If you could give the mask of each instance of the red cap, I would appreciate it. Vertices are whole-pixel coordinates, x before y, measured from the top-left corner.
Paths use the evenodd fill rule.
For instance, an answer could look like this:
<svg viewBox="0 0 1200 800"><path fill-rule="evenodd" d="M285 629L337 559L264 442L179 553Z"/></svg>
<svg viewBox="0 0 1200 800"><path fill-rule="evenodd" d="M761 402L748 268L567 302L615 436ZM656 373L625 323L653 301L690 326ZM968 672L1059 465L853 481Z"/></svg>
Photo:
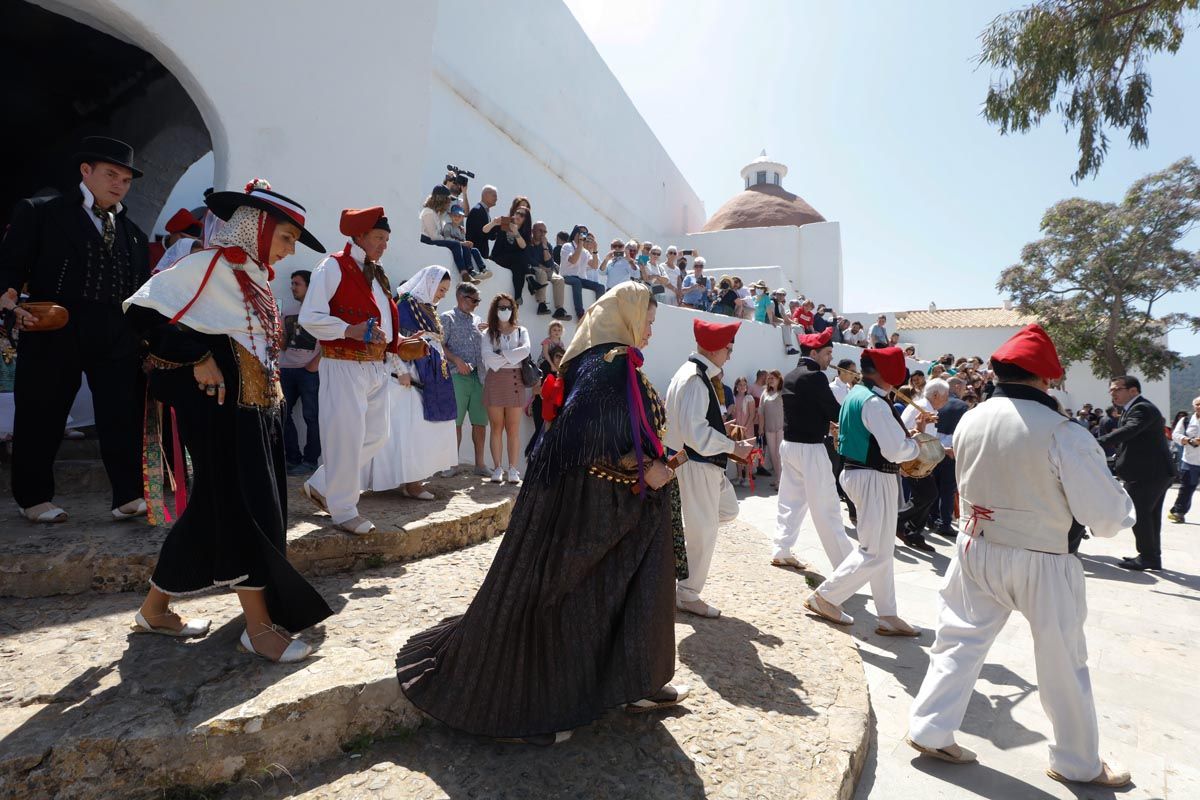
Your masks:
<svg viewBox="0 0 1200 800"><path fill-rule="evenodd" d="M894 387L903 385L907 374L907 370L904 352L898 347L892 347L864 350L861 359L870 361L875 367L884 381Z"/></svg>
<svg viewBox="0 0 1200 800"><path fill-rule="evenodd" d="M701 349L712 352L720 350L732 343L740 326L740 321L724 323L711 322L695 317L693 324L694 336L697 344Z"/></svg>
<svg viewBox="0 0 1200 800"><path fill-rule="evenodd" d="M1016 333L993 353L991 360L1014 365L1045 379L1056 380L1064 376L1064 370L1061 364L1054 344L1043 328L1036 324L1029 324Z"/></svg>
<svg viewBox="0 0 1200 800"><path fill-rule="evenodd" d="M198 219L187 209L181 208L169 219L165 225L165 230L170 234L184 232L192 228L202 227L202 222Z"/></svg>
<svg viewBox="0 0 1200 800"><path fill-rule="evenodd" d="M377 223L384 219L384 208L379 206L362 209L344 209L341 214L340 223L340 232L344 235L353 237L366 234L375 227Z"/></svg>
<svg viewBox="0 0 1200 800"><path fill-rule="evenodd" d="M801 346L814 350L822 349L830 344L833 332L833 327L827 327L822 332L814 334L798 335L798 341Z"/></svg>

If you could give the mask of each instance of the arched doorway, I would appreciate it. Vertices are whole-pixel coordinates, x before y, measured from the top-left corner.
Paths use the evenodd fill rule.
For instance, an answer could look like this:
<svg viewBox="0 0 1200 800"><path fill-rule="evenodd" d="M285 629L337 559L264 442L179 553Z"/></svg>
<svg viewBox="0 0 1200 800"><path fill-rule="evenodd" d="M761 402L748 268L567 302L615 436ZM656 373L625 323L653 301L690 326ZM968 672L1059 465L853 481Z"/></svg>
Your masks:
<svg viewBox="0 0 1200 800"><path fill-rule="evenodd" d="M0 185L0 230L6 224L14 204L21 198L53 190L61 191L79 183L78 166L69 160L81 137L92 134L108 135L129 142L135 149L136 159L145 176L137 182L127 201L130 217L151 236L156 218L177 182L190 165L212 149L211 138L198 109L179 82L157 59L137 46L22 0L8 0L0 5L0 65L5 75L22 77L0 83L0 102L10 123L0 127L0 152L7 154L7 173Z"/></svg>

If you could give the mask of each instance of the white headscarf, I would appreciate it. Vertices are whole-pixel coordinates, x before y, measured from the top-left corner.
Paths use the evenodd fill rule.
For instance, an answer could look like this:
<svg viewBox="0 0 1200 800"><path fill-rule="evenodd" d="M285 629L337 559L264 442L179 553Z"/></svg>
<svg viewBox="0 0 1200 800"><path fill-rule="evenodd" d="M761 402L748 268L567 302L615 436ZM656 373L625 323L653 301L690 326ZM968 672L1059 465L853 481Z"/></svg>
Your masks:
<svg viewBox="0 0 1200 800"><path fill-rule="evenodd" d="M450 273L445 267L430 265L420 270L400 286L397 290L397 297L410 294L420 302L434 304L434 297L440 283L450 277Z"/></svg>

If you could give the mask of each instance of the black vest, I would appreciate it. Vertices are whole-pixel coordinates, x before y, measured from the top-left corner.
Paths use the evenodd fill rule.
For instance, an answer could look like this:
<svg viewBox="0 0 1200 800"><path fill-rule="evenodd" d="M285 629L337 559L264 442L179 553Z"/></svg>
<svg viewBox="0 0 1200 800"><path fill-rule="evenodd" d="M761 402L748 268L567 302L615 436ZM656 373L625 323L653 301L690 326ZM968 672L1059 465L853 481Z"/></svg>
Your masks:
<svg viewBox="0 0 1200 800"><path fill-rule="evenodd" d="M850 457L843 455L845 465L851 468L865 468L889 474L899 474L899 465L884 458L881 453L877 439L868 429L868 450L865 463L861 463ZM887 397L883 397L882 400L887 404L898 424L904 429L901 416ZM873 384L868 380L864 380L864 384L869 388Z"/></svg>
<svg viewBox="0 0 1200 800"><path fill-rule="evenodd" d="M696 365L697 373L704 382L709 391L709 402L706 415L706 420L711 428L725 435L725 427L719 403L711 382L707 375L707 367L697 359L692 358L688 360ZM724 469L728 461L728 454L724 453L712 456L705 456L701 455L685 445L684 449L690 460L716 465Z"/></svg>

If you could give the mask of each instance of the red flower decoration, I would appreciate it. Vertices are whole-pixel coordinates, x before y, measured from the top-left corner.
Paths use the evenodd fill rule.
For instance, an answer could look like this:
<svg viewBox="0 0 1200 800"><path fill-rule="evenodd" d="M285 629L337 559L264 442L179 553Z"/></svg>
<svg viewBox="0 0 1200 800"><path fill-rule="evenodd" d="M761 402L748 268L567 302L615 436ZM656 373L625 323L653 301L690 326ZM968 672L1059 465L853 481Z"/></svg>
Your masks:
<svg viewBox="0 0 1200 800"><path fill-rule="evenodd" d="M268 181L264 179L255 177L251 179L245 186L244 192L249 193L255 189L262 190L270 190L271 187Z"/></svg>

